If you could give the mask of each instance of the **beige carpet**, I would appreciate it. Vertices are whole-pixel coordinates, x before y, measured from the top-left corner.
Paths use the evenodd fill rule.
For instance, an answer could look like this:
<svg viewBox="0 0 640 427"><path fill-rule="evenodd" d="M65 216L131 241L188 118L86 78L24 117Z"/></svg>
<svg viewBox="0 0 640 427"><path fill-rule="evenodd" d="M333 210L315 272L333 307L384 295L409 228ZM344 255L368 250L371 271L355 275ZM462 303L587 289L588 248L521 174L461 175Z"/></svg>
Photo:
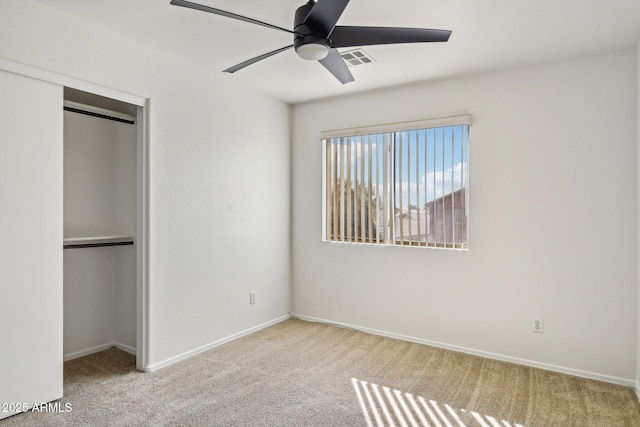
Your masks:
<svg viewBox="0 0 640 427"><path fill-rule="evenodd" d="M640 426L640 406L633 389L367 334L347 329L295 320L288 320L247 337L232 342L156 372L144 374L136 371L134 357L115 349L109 350L65 363L65 396L60 402L62 408L69 402L73 411L66 413L25 413L0 421L0 427L19 426L108 425L131 426L365 426L370 425L518 427L582 426Z"/></svg>

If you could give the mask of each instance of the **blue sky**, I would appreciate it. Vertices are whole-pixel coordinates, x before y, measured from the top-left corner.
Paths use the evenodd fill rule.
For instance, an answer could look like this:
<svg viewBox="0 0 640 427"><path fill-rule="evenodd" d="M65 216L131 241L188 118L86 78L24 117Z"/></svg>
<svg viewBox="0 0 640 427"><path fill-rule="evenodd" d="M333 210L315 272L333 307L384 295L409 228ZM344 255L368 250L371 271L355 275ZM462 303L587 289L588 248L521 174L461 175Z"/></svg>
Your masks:
<svg viewBox="0 0 640 427"><path fill-rule="evenodd" d="M462 188L468 180L468 152L466 131L467 126L456 126L400 132L395 133L396 159L395 169L396 173L396 205L405 207L409 204L420 206L434 199ZM350 138L349 150L345 144L338 153L338 158L343 167L342 173L346 176L346 163L350 161L351 181L361 180L364 170L364 182L369 184L369 160L371 160L371 175L374 192L377 185L382 192L384 147L391 143L391 134L377 134ZM339 139L333 139L334 144L339 143ZM362 166L362 159L366 160Z"/></svg>
<svg viewBox="0 0 640 427"><path fill-rule="evenodd" d="M467 151L465 133L465 126L450 127L402 132L397 133L396 149L398 154L396 161L396 205L400 204L401 196L403 207L410 203L421 207L425 203L462 188L467 179L468 171ZM409 162L410 155L414 161ZM417 156L419 162L414 162Z"/></svg>

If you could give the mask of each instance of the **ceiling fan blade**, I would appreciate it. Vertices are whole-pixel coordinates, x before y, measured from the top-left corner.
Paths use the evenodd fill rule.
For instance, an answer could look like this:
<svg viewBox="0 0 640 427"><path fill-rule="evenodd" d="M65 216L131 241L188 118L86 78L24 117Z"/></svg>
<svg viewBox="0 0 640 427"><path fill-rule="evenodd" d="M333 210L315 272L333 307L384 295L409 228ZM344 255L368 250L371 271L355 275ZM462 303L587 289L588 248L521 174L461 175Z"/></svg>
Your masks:
<svg viewBox="0 0 640 427"><path fill-rule="evenodd" d="M236 65L224 70L224 72L233 73L250 65L262 60L279 53L289 49L293 47L293 44L285 47L269 52L259 56L248 60Z"/></svg>
<svg viewBox="0 0 640 427"><path fill-rule="evenodd" d="M191 2L183 0L171 0L170 4L173 5L206 12L254 24L282 31L293 34L295 34L293 31L277 26L260 21L247 17L229 12Z"/></svg>
<svg viewBox="0 0 640 427"><path fill-rule="evenodd" d="M451 31L445 30L413 28L381 27L365 27L343 26L336 26L331 35L331 47L336 48L345 47L405 43L436 42L446 42L451 34Z"/></svg>
<svg viewBox="0 0 640 427"><path fill-rule="evenodd" d="M328 56L323 59L318 61L332 74L343 84L345 84L354 81L354 78L348 68L348 67L340 55L337 49L330 49Z"/></svg>
<svg viewBox="0 0 640 427"><path fill-rule="evenodd" d="M317 0L317 3L313 6L304 22L321 33L317 35L325 37L329 36L332 32L337 22L350 0Z"/></svg>

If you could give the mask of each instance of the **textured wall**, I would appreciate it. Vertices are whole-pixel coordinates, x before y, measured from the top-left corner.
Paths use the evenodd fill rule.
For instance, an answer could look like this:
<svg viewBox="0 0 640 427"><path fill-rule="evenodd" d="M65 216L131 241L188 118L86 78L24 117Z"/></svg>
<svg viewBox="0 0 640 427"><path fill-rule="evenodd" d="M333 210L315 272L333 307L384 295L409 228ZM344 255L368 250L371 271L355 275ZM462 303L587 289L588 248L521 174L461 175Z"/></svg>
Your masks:
<svg viewBox="0 0 640 427"><path fill-rule="evenodd" d="M640 312L640 250L638 250L638 255L636 279L638 280L637 298L637 333L636 344L637 342L636 358L637 362L636 367L636 392L640 400L640 315L638 315ZM638 153L637 164L640 168L640 41L637 47L637 82L636 86L637 100L637 119L636 123L637 129L637 149ZM638 207L638 226L640 229L640 207ZM637 201L640 201L640 183L638 187ZM638 236L638 247L640 247L640 236ZM639 184L640 182L640 173L637 177Z"/></svg>
<svg viewBox="0 0 640 427"><path fill-rule="evenodd" d="M293 114L293 312L474 350L629 382L635 378L636 330L636 169L636 79L636 51L630 51L406 87L295 106ZM470 250L466 252L393 247L359 246L321 241L322 165L320 131L452 115L470 112L475 120L470 130ZM532 318L544 317L545 333L532 334Z"/></svg>
<svg viewBox="0 0 640 427"><path fill-rule="evenodd" d="M245 89L213 72L196 67L30 0L8 0L0 3L0 57L20 62L150 99L150 219L150 343L149 364L154 365L287 314L290 306L289 265L289 108L284 104ZM257 292L257 305L248 305L250 290Z"/></svg>

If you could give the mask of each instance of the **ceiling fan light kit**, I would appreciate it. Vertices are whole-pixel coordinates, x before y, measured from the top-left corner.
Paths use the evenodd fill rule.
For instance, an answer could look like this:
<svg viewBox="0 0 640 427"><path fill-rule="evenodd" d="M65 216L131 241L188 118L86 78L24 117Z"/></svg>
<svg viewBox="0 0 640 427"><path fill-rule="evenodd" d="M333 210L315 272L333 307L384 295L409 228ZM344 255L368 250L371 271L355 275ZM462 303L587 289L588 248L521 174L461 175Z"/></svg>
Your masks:
<svg viewBox="0 0 640 427"><path fill-rule="evenodd" d="M258 56L224 70L226 72L233 73L247 66L294 47L298 56L305 60L316 60L343 84L353 81L353 76L336 48L355 47L360 46L405 43L447 42L452 31L417 28L379 27L336 26L337 22L350 0L312 0L297 9L295 13L293 31L244 16L184 0L171 0L170 4L205 12L258 25L292 34L294 37L293 44Z"/></svg>
<svg viewBox="0 0 640 427"><path fill-rule="evenodd" d="M296 48L296 52L299 57L305 60L321 60L326 58L329 53L330 49L328 45L320 43L310 43L308 44L304 44Z"/></svg>

